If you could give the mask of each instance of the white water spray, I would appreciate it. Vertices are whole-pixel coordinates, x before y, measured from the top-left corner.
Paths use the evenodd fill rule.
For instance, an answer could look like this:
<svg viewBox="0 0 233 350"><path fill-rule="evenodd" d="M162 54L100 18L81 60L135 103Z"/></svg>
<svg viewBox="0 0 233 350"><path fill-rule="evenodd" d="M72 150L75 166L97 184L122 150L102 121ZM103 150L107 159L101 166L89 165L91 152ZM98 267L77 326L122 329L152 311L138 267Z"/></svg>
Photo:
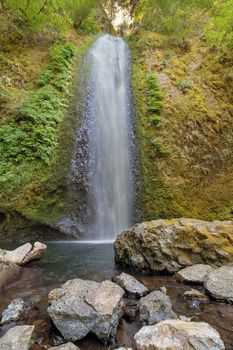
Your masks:
<svg viewBox="0 0 233 350"><path fill-rule="evenodd" d="M134 188L132 170L132 110L130 100L130 60L129 51L126 43L122 39L108 35L103 35L93 44L86 59L90 69L89 90L86 106L86 117L89 121L88 136L88 153L89 157L88 170L88 196L90 212L89 233L89 238L102 240L114 239L118 233L130 226L132 221L133 193Z"/></svg>

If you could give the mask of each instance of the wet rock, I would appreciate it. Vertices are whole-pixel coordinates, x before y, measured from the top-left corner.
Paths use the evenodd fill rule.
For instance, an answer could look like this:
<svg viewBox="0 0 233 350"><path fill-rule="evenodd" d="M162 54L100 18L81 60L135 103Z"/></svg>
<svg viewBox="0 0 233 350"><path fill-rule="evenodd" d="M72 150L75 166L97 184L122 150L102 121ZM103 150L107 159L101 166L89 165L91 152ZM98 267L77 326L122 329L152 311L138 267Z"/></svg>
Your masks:
<svg viewBox="0 0 233 350"><path fill-rule="evenodd" d="M223 222L219 221L208 222L200 220L190 219L178 219L166 220L160 219L139 224L120 234L115 241L115 261L125 266L130 266L143 271L164 271L172 273L176 272L185 267L197 264L207 264L213 266L221 266L233 261L232 235L233 227L233 221L227 221Z"/></svg>
<svg viewBox="0 0 233 350"><path fill-rule="evenodd" d="M208 296L207 296L199 291L195 289L191 289L191 290L184 292L184 294L183 294L185 298L190 299L198 299L203 301L207 301L209 300Z"/></svg>
<svg viewBox="0 0 233 350"><path fill-rule="evenodd" d="M134 302L130 302L132 301L128 302L126 305L125 304L123 308L124 312L124 318L130 321L134 321L136 318L139 310L139 306L138 303Z"/></svg>
<svg viewBox="0 0 233 350"><path fill-rule="evenodd" d="M28 301L18 298L19 299L14 299L8 306L6 310L3 311L1 320L0 324L2 325L14 322L14 323L21 322L29 324L36 319L36 318L38 314L38 307L34 304Z"/></svg>
<svg viewBox="0 0 233 350"><path fill-rule="evenodd" d="M213 270L213 268L209 265L201 264L197 264L183 269L176 273L175 277L177 281L187 283L202 284L204 280L204 279L209 272Z"/></svg>
<svg viewBox="0 0 233 350"><path fill-rule="evenodd" d="M142 298L139 303L140 320L145 324L153 325L163 320L170 319L175 319L178 317L172 309L172 303L170 297L160 291L154 291L149 294L145 297Z"/></svg>
<svg viewBox="0 0 233 350"><path fill-rule="evenodd" d="M39 260L47 249L46 245L39 242L35 242L33 246L29 243L27 243L19 247L12 251L4 250L0 249L0 262L22 266L34 261Z"/></svg>
<svg viewBox="0 0 233 350"><path fill-rule="evenodd" d="M116 283L126 291L128 295L139 297L141 297L149 293L149 290L141 283L135 278L132 276L123 272L124 273L122 273L114 278L114 282Z"/></svg>
<svg viewBox="0 0 233 350"><path fill-rule="evenodd" d="M179 320L168 320L159 323L153 326L145 326L134 337L136 344L138 350L187 350L191 349L200 350L220 350L225 349L224 344L220 337L219 333L208 324L203 322L187 322Z"/></svg>
<svg viewBox="0 0 233 350"><path fill-rule="evenodd" d="M209 294L214 298L217 300L220 300L233 303L233 265L229 265L227 266L223 266L210 272L206 277L204 281L204 286L208 294Z"/></svg>
<svg viewBox="0 0 233 350"><path fill-rule="evenodd" d="M132 348L124 347L120 347L120 348L115 349L117 350L132 350Z"/></svg>
<svg viewBox="0 0 233 350"><path fill-rule="evenodd" d="M50 348L50 350L80 350L79 348L72 343L68 342L70 343L68 343L58 346Z"/></svg>
<svg viewBox="0 0 233 350"><path fill-rule="evenodd" d="M34 320L33 326L34 324L34 332L37 336L38 337L45 334L46 332L50 331L51 328L51 326L52 328L50 319L43 320L39 319L35 321Z"/></svg>
<svg viewBox="0 0 233 350"><path fill-rule="evenodd" d="M49 298L50 305L48 309L49 314L55 325L60 331L63 336L66 340L71 340L75 341L81 339L91 332L95 334L100 340L106 340L111 337L115 337L116 331L119 321L123 314L123 297L124 293L123 289L116 284L110 281L105 281L101 283L79 279L74 279L66 282L61 288L50 291Z"/></svg>
<svg viewBox="0 0 233 350"><path fill-rule="evenodd" d="M11 265L3 263L0 263L0 289L4 288L19 277L22 272L23 269L16 265Z"/></svg>
<svg viewBox="0 0 233 350"><path fill-rule="evenodd" d="M0 339L0 349L3 350L28 350L30 346L30 342L32 337L32 335L34 328L33 326L29 326L25 325L23 326L17 326L8 330L6 334Z"/></svg>

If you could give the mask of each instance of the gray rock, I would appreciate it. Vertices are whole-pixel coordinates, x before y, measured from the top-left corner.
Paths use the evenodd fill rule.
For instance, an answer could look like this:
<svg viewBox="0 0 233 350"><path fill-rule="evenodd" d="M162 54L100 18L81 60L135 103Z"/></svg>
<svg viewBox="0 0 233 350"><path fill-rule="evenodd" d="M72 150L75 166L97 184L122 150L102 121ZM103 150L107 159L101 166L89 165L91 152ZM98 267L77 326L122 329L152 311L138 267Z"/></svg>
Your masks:
<svg viewBox="0 0 233 350"><path fill-rule="evenodd" d="M188 267L185 268L176 273L175 277L177 281L181 282L198 284L202 284L204 280L204 279L209 272L213 270L213 268L209 265L201 264L198 264Z"/></svg>
<svg viewBox="0 0 233 350"><path fill-rule="evenodd" d="M132 348L124 347L120 347L120 348L115 349L117 350L132 350Z"/></svg>
<svg viewBox="0 0 233 350"><path fill-rule="evenodd" d="M68 342L68 343L58 346L50 348L50 350L80 350L79 348L72 343Z"/></svg>
<svg viewBox="0 0 233 350"><path fill-rule="evenodd" d="M141 271L167 271L171 273L178 271L185 267L197 264L207 264L213 266L221 266L233 262L232 243L231 243L233 228L233 221L227 221L223 222L219 221L209 222L192 219L178 219L166 220L160 219L139 224L124 232L117 236L114 247L115 249L115 260L122 265L133 267Z"/></svg>
<svg viewBox="0 0 233 350"><path fill-rule="evenodd" d="M11 264L15 264L21 266L22 266L34 261L39 260L47 249L46 245L39 242L34 242L36 243L32 246L29 242L19 247L12 251L4 250L0 249L0 262L5 263Z"/></svg>
<svg viewBox="0 0 233 350"><path fill-rule="evenodd" d="M208 294L209 294L214 298L217 300L222 300L224 301L233 303L233 265L229 265L227 266L223 266L210 272L206 277L204 281L204 286Z"/></svg>
<svg viewBox="0 0 233 350"><path fill-rule="evenodd" d="M193 349L198 350L221 350L225 349L224 344L220 337L219 333L208 324L203 322L187 322L179 320L168 320L159 323L153 326L145 326L134 337L136 344L138 350L189 350Z"/></svg>
<svg viewBox="0 0 233 350"><path fill-rule="evenodd" d="M126 291L127 293L128 294L132 296L141 297L149 293L149 290L141 283L135 278L132 276L123 272L122 273L114 278L114 282L116 283Z"/></svg>
<svg viewBox="0 0 233 350"><path fill-rule="evenodd" d="M35 307L35 305L28 301L26 301L20 298L16 299L14 299L8 306L6 310L3 311L1 321L0 323L1 325L13 322L18 322L22 320L26 315L28 313Z"/></svg>
<svg viewBox="0 0 233 350"><path fill-rule="evenodd" d="M172 309L172 303L170 297L160 291L154 291L149 294L141 299L139 303L140 320L145 324L147 324L152 325L164 320L169 319L176 319L178 318L174 311Z"/></svg>
<svg viewBox="0 0 233 350"><path fill-rule="evenodd" d="M28 326L24 325L26 326L17 326L8 330L6 334L0 339L0 349L3 350L28 350L31 344L30 343L32 337L33 329L34 331L34 326Z"/></svg>
<svg viewBox="0 0 233 350"><path fill-rule="evenodd" d="M75 341L81 339L91 332L95 334L99 339L106 340L111 337L115 337L116 331L119 321L123 314L123 298L124 292L122 288L110 281L106 281L99 283L92 281L87 281L80 279L75 279L66 282L61 288L50 291L49 298L50 305L48 309L49 314L57 328L58 328L65 339Z"/></svg>
<svg viewBox="0 0 233 350"><path fill-rule="evenodd" d="M23 269L20 267L16 265L12 265L1 263L0 264L0 289L4 288L19 277L22 272Z"/></svg>

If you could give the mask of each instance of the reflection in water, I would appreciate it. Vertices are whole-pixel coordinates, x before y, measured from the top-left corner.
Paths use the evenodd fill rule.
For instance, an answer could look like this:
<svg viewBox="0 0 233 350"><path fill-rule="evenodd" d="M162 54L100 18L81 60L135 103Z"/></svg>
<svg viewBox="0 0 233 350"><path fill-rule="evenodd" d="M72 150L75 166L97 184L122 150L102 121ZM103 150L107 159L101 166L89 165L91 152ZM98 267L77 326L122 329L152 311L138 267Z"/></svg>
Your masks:
<svg viewBox="0 0 233 350"><path fill-rule="evenodd" d="M22 297L38 303L40 307L41 317L45 317L47 305L47 296L50 290L73 278L80 278L101 281L112 278L121 271L114 263L114 254L112 244L75 244L73 242L69 244L48 243L48 251L42 260L25 268L21 278L11 286L1 293L0 313L8 305L11 300L17 297ZM207 322L219 331L225 343L227 350L233 350L233 344L232 329L233 325L233 307L232 305L211 301L208 303L202 301L199 305L195 305L189 300L185 300L182 295L185 291L190 290L192 286L176 283L173 277L165 276L152 276L133 273L139 280L152 290L165 286L169 295L172 299L175 312L179 315L184 315L190 317L196 321L203 321ZM134 346L133 341L133 336L140 327L139 321L131 323L121 319L117 334L117 344L112 344L112 349L117 345ZM105 348L98 340L89 336L78 343L81 349L89 350L101 350ZM203 292L203 288L198 286L196 288ZM108 345L105 349L110 349Z"/></svg>

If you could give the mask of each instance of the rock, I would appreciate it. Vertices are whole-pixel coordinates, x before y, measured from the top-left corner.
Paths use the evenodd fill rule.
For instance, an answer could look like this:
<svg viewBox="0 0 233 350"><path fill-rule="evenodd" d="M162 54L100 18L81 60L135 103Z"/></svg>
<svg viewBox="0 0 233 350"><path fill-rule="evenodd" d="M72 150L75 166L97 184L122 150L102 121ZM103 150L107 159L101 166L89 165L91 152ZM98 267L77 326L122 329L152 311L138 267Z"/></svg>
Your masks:
<svg viewBox="0 0 233 350"><path fill-rule="evenodd" d="M22 266L34 261L39 260L47 249L46 245L39 242L35 242L33 246L29 243L27 243L19 247L12 251L9 251L0 249L0 262L11 264L14 264Z"/></svg>
<svg viewBox="0 0 233 350"><path fill-rule="evenodd" d="M139 310L139 306L138 303L132 302L131 301L129 302L125 305L124 306L123 308L125 320L126 319L130 321L134 321L136 318Z"/></svg>
<svg viewBox="0 0 233 350"><path fill-rule="evenodd" d="M223 222L219 221L208 222L200 220L190 219L178 219L166 220L160 219L139 224L124 232L117 236L114 247L115 249L115 259L117 263L135 268L141 271L149 271L154 272L158 271L171 273L176 272L185 267L197 264L207 264L213 266L221 266L233 261L233 248L232 243L233 221L227 221Z"/></svg>
<svg viewBox="0 0 233 350"><path fill-rule="evenodd" d="M162 293L167 294L167 288L164 286L163 286L159 288Z"/></svg>
<svg viewBox="0 0 233 350"><path fill-rule="evenodd" d="M70 343L68 343L58 346L50 348L50 350L80 350L79 348L72 343L68 342Z"/></svg>
<svg viewBox="0 0 233 350"><path fill-rule="evenodd" d="M8 330L6 334L0 339L0 349L3 350L28 350L30 346L30 343L32 335L34 328L33 326L29 326L26 325L22 326L17 326Z"/></svg>
<svg viewBox="0 0 233 350"><path fill-rule="evenodd" d="M23 269L20 267L16 265L12 265L1 263L0 264L0 289L4 288L19 277L22 272Z"/></svg>
<svg viewBox="0 0 233 350"><path fill-rule="evenodd" d="M227 266L223 266L208 273L204 281L204 286L208 294L209 294L214 298L217 300L222 300L224 301L233 303L233 265L229 265Z"/></svg>
<svg viewBox="0 0 233 350"><path fill-rule="evenodd" d="M116 284L110 281L106 281L99 283L92 281L87 281L80 279L74 279L66 282L61 288L50 291L49 298L50 305L48 309L49 314L57 328L58 328L65 339L75 341L81 339L91 332L95 334L100 340L106 340L111 337L115 337L116 331L119 321L123 314L123 297L124 293L123 289Z"/></svg>
<svg viewBox="0 0 233 350"><path fill-rule="evenodd" d="M190 289L192 290L187 291L184 293L184 297L188 299L198 299L203 301L207 301L209 300L208 296L207 296L199 291L195 289Z"/></svg>
<svg viewBox="0 0 233 350"><path fill-rule="evenodd" d="M114 278L114 282L116 283L126 291L128 295L139 297L141 297L149 293L149 290L141 283L135 278L132 276L123 272L122 273Z"/></svg>
<svg viewBox="0 0 233 350"><path fill-rule="evenodd" d="M14 299L8 306L6 310L3 311L1 321L0 323L1 325L10 323L14 322L18 322L22 321L26 319L28 324L31 320L35 319L38 313L38 307L34 304L30 302L24 300L20 298L17 299Z"/></svg>
<svg viewBox="0 0 233 350"><path fill-rule="evenodd" d="M144 326L134 337L136 344L138 350L189 350L193 349L198 350L220 350L225 349L223 342L220 337L219 333L208 324L203 322L187 322L179 320L167 320L152 326Z"/></svg>
<svg viewBox="0 0 233 350"><path fill-rule="evenodd" d="M201 264L198 264L188 267L185 268L176 273L175 277L177 281L181 282L198 284L202 284L204 280L204 279L209 272L213 270L213 268L209 265Z"/></svg>
<svg viewBox="0 0 233 350"><path fill-rule="evenodd" d="M178 317L177 316L172 309L172 303L170 297L160 291L153 291L145 297L142 298L139 303L140 320L145 324L153 325L163 320L170 319L175 319Z"/></svg>
<svg viewBox="0 0 233 350"><path fill-rule="evenodd" d="M132 348L124 347L120 347L120 348L115 349L117 350L132 350Z"/></svg>

